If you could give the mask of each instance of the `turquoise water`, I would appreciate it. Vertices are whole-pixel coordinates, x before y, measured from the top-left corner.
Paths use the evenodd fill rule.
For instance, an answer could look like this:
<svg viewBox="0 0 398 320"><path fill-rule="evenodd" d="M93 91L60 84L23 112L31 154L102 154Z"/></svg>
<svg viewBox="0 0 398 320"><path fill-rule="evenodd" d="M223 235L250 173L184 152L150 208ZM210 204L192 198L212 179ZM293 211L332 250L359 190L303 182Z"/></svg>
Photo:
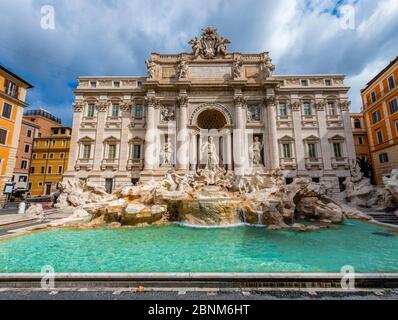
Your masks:
<svg viewBox="0 0 398 320"><path fill-rule="evenodd" d="M357 221L351 221L331 229L302 233L287 231L268 231L264 228L244 226L229 228L206 229L190 228L177 225L154 226L145 228L88 230L58 229L34 233L11 239L0 241L0 272L40 272L43 266L50 265L58 272L340 272L343 265L352 265L357 272L398 272L398 231Z"/></svg>

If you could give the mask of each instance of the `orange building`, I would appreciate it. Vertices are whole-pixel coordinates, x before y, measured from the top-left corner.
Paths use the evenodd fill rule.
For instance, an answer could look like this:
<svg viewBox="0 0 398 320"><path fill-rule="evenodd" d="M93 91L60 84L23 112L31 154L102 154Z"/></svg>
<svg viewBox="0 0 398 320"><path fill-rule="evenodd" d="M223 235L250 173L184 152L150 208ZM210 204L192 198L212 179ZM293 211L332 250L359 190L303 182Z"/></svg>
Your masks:
<svg viewBox="0 0 398 320"><path fill-rule="evenodd" d="M14 195L18 196L28 191L29 190L28 185L30 165L34 138L38 136L40 127L35 124L27 120L23 119L20 133L19 137L19 141L16 158L16 164L13 173L14 191Z"/></svg>
<svg viewBox="0 0 398 320"><path fill-rule="evenodd" d="M356 156L357 159L365 159L371 161L370 153L369 148L369 143L363 115L362 113L351 113L352 130L353 134Z"/></svg>
<svg viewBox="0 0 398 320"><path fill-rule="evenodd" d="M14 169L13 180L14 184L14 195L19 197L32 192L31 191L33 184L30 180L30 173L32 161L32 151L34 147L34 143L35 139L39 139L41 137L49 137L52 133L52 128L58 128L62 127L61 120L60 118L56 117L49 112L43 109L37 109L35 110L29 110L25 112L23 117L16 160L16 165Z"/></svg>
<svg viewBox="0 0 398 320"><path fill-rule="evenodd" d="M369 141L369 146L376 183L381 185L383 176L390 174L392 169L398 168L398 56L374 78L373 78L361 92L363 105L363 113Z"/></svg>
<svg viewBox="0 0 398 320"><path fill-rule="evenodd" d="M14 168L16 163L16 156L18 145L18 141L21 128L23 110L27 105L25 101L27 89L33 88L33 86L21 78L4 67L0 65L0 194L3 194L5 182L11 182ZM3 195L0 201L4 202L5 196Z"/></svg>

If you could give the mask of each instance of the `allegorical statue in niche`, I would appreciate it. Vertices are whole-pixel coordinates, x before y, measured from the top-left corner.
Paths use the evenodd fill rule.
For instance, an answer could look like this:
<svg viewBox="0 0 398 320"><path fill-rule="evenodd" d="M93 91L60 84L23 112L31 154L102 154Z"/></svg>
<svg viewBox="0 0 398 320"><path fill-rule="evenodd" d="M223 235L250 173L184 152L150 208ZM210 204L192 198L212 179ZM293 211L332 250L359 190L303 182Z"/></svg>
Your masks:
<svg viewBox="0 0 398 320"><path fill-rule="evenodd" d="M264 74L265 78L269 78L273 76L273 72L275 71L275 66L276 65L272 64L272 60L269 58L268 58L263 62L263 66Z"/></svg>
<svg viewBox="0 0 398 320"><path fill-rule="evenodd" d="M188 71L189 67L187 61L183 60L182 59L178 66L177 71L177 78L178 80L182 79L186 79L188 75Z"/></svg>
<svg viewBox="0 0 398 320"><path fill-rule="evenodd" d="M161 120L164 121L174 121L175 119L175 113L173 107L170 107L162 106L160 109Z"/></svg>
<svg viewBox="0 0 398 320"><path fill-rule="evenodd" d="M217 154L217 148L213 141L213 137L209 137L207 142L204 143L201 148L201 152L202 156L207 156L206 169L211 170L213 171L218 169L219 163L219 158Z"/></svg>
<svg viewBox="0 0 398 320"><path fill-rule="evenodd" d="M172 161L173 148L172 145L170 138L168 138L166 142L165 142L161 153L162 159L162 164L165 165L170 165Z"/></svg>
<svg viewBox="0 0 398 320"><path fill-rule="evenodd" d="M201 40L200 40L196 37L189 42L189 43L192 47L192 52L194 56L194 57L198 57L201 53L202 48L202 44Z"/></svg>
<svg viewBox="0 0 398 320"><path fill-rule="evenodd" d="M147 75L149 79L153 79L155 78L156 64L151 60L146 60L145 63L147 67Z"/></svg>
<svg viewBox="0 0 398 320"><path fill-rule="evenodd" d="M242 59L237 58L235 59L234 59L232 67L233 78L236 79L241 78L242 69L241 71L241 69L243 64L241 60Z"/></svg>
<svg viewBox="0 0 398 320"><path fill-rule="evenodd" d="M249 149L249 153L250 159L252 164L256 165L260 165L262 161L262 157L261 153L263 146L262 142L260 141L259 137L254 137L254 141L250 147Z"/></svg>

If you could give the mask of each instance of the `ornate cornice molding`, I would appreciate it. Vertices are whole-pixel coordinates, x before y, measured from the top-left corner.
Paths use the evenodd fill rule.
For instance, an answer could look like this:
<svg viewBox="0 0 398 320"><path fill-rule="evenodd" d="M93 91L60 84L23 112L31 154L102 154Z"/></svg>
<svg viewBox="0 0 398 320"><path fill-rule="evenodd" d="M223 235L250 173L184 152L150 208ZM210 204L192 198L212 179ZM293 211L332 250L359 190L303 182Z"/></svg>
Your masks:
<svg viewBox="0 0 398 320"><path fill-rule="evenodd" d="M326 101L319 101L315 103L315 106L318 111L324 111L326 107L327 104Z"/></svg>
<svg viewBox="0 0 398 320"><path fill-rule="evenodd" d="M133 103L132 101L127 101L123 102L120 106L120 109L124 112L129 112L131 110Z"/></svg>
<svg viewBox="0 0 398 320"><path fill-rule="evenodd" d="M343 101L340 103L340 107L342 111L349 111L349 106L350 108L351 102L349 101Z"/></svg>
<svg viewBox="0 0 398 320"><path fill-rule="evenodd" d="M247 102L246 98L242 95L237 95L239 96L234 96L234 99L233 97L235 107L242 107L242 108L246 107L247 103Z"/></svg>
<svg viewBox="0 0 398 320"><path fill-rule="evenodd" d="M300 111L301 105L302 104L298 101L295 101L291 103L291 107L293 111Z"/></svg>
<svg viewBox="0 0 398 320"><path fill-rule="evenodd" d="M177 98L177 107L181 108L182 107L187 107L188 105L188 96L186 95L182 95Z"/></svg>
<svg viewBox="0 0 398 320"><path fill-rule="evenodd" d="M160 107L160 100L157 98L153 96L149 96L145 97L145 106L150 107L152 107L156 109Z"/></svg>
<svg viewBox="0 0 398 320"><path fill-rule="evenodd" d="M96 108L98 112L103 112L107 111L109 104L109 102L100 102L96 104Z"/></svg>
<svg viewBox="0 0 398 320"><path fill-rule="evenodd" d="M73 103L73 106L74 112L82 112L84 108L84 103L80 102L77 102Z"/></svg>
<svg viewBox="0 0 398 320"><path fill-rule="evenodd" d="M276 100L275 96L266 96L268 97L264 98L264 105L267 106L274 106L276 104Z"/></svg>

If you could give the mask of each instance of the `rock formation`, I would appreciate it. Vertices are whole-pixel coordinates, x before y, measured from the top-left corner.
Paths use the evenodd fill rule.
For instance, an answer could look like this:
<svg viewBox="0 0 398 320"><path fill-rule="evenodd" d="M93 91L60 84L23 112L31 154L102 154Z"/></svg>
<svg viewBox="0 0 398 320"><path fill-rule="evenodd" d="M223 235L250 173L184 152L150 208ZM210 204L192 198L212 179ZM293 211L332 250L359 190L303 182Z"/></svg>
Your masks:
<svg viewBox="0 0 398 320"><path fill-rule="evenodd" d="M153 181L136 186L125 186L117 190L111 196L103 188L78 180L66 180L63 184L63 191L57 203L58 208L74 207L73 219L80 217L87 220L87 215L91 217L90 225L112 224L121 225L142 225L158 223L179 222L198 225L228 225L242 223L267 225L271 230L288 229L300 231L312 231L336 223L340 223L347 218L370 220L370 218L358 210L334 200L327 195L327 186L307 180L299 177L290 185L284 185L281 172L275 171L270 178L263 177L258 173L248 176L236 176L231 172L215 165L212 171L210 167L200 170L195 174L180 175L174 171L169 171L163 180L157 182ZM392 193L398 194L398 171L389 183ZM300 223L301 219L313 223L309 225ZM359 175L353 178L362 181Z"/></svg>

